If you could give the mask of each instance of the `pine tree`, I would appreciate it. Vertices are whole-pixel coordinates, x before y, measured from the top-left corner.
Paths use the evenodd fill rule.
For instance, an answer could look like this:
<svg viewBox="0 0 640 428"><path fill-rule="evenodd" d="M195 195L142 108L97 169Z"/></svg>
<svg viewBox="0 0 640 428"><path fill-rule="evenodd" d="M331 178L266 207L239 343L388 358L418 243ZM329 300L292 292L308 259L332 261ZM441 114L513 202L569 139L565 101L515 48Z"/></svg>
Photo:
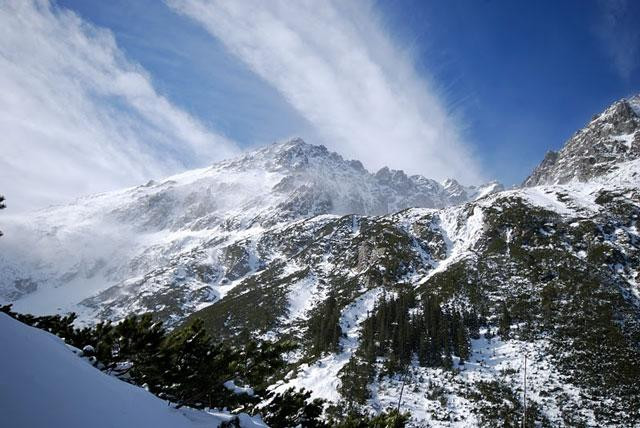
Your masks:
<svg viewBox="0 0 640 428"><path fill-rule="evenodd" d="M458 324L456 336L456 352L460 359L461 364L468 360L470 355L470 343L466 328L462 322L459 322Z"/></svg>
<svg viewBox="0 0 640 428"><path fill-rule="evenodd" d="M554 313L554 302L558 297L558 291L555 286L551 283L546 285L541 292L541 302L543 323L548 326L552 324Z"/></svg>
<svg viewBox="0 0 640 428"><path fill-rule="evenodd" d="M223 385L225 381L231 379L233 374L229 371L229 364L231 360L236 360L237 356L229 349L220 344L214 344L211 338L204 328L204 323L198 319L187 327L179 330L170 335L163 346L158 359L154 374L161 377L160 395L181 406L188 405L192 407L201 408L208 397L214 396L217 403L227 395Z"/></svg>
<svg viewBox="0 0 640 428"><path fill-rule="evenodd" d="M327 426L321 417L323 410L324 401L319 399L310 400L311 393L305 390L295 391L292 387L281 394L272 394L269 403L262 409L264 421L271 426L287 428L299 427L312 428L319 428Z"/></svg>
<svg viewBox="0 0 640 428"><path fill-rule="evenodd" d="M479 328L480 326L480 321L477 312L473 308L469 313L465 314L464 320L465 324L468 329L468 334L470 338L476 340L480 338Z"/></svg>
<svg viewBox="0 0 640 428"><path fill-rule="evenodd" d="M509 311L507 307L506 303L502 302L501 307L501 313L499 321L498 332L502 340L508 340L510 337L510 327L512 323L512 319Z"/></svg>
<svg viewBox="0 0 640 428"><path fill-rule="evenodd" d="M238 359L232 366L235 375L238 379L250 385L255 389L265 387L275 382L274 378L278 373L278 371L286 366L285 362L282 358L283 355L295 349L297 346L294 341L287 340L283 340L276 342L259 342L255 340L250 340L243 348L238 351Z"/></svg>
<svg viewBox="0 0 640 428"><path fill-rule="evenodd" d="M372 360L367 360L359 350L350 359L340 372L339 376L342 382L339 391L344 398L349 401L349 406L352 407L354 403L361 404L365 404L370 395L370 391L368 386L373 379L375 372L374 366Z"/></svg>
<svg viewBox="0 0 640 428"><path fill-rule="evenodd" d="M318 355L328 352L337 352L339 345L339 340L342 334L340 323L340 310L334 293L331 293L319 308L318 315L314 318L310 324L309 331L310 336L314 353Z"/></svg>

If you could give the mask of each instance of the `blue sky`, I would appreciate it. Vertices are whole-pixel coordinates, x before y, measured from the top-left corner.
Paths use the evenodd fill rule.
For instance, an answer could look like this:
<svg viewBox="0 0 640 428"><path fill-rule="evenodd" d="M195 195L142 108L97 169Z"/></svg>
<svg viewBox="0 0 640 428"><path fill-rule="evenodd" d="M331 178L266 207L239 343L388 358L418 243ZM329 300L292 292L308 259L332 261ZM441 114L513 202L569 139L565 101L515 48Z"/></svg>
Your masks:
<svg viewBox="0 0 640 428"><path fill-rule="evenodd" d="M556 149L595 114L616 100L640 92L640 2L634 1L509 1L451 0L441 1L379 2L390 18L391 28L401 29L404 38L412 42L417 50L421 67L432 72L445 91L445 97L465 116L468 137L480 153L489 171L505 183L518 183L539 162L547 150ZM629 64L622 71L615 58L616 48ZM610 23L613 14L615 21Z"/></svg>
<svg viewBox="0 0 640 428"><path fill-rule="evenodd" d="M141 64L151 75L158 91L165 94L174 102L198 117L204 122L245 146L263 144L301 132L307 131L305 121L282 98L275 89L260 79L239 60L225 50L224 46L189 18L179 15L163 2L156 0L112 0L108 1L62 0L57 3L76 12L88 21L112 31L119 45L129 58Z"/></svg>
<svg viewBox="0 0 640 428"><path fill-rule="evenodd" d="M418 1L379 1L377 5L389 30L404 46L414 50L417 67L433 75L448 105L464 121L465 135L489 175L509 184L519 183L549 149L556 149L594 114L615 100L640 91L640 50L630 50L634 66L626 76L616 66L602 33L612 29L603 28L606 14L613 6L593 1L484 1L478 0ZM81 0L65 0L60 2L98 25L110 28L127 54L150 71L159 89L181 105L243 145L259 144L296 134L312 133L301 116L282 99L276 90L260 79L194 22L175 13L164 3L151 0L96 2ZM640 30L634 27L640 18L640 2L615 2L627 9L614 29L621 34L635 34L635 42L640 46Z"/></svg>
<svg viewBox="0 0 640 428"><path fill-rule="evenodd" d="M371 171L385 165L440 179L450 176L469 183L496 178L508 185L520 183L549 149L556 149L595 114L614 101L640 91L640 1L505 1L488 0L412 1L285 1L122 0L98 1L76 0L9 0L0 8L5 44L0 43L4 90L0 103L4 111L24 111L25 117L0 117L4 134L16 137L9 154L23 157L30 153L43 153L31 169L2 160L1 180L41 189L18 204L28 209L96 191L109 190L207 164L251 147L298 135L311 143L322 143L348 157L361 159ZM72 175L39 167L57 157L76 173ZM56 134L49 132L52 124L73 123ZM17 185L8 199L22 197ZM24 107L17 100L32 100Z"/></svg>

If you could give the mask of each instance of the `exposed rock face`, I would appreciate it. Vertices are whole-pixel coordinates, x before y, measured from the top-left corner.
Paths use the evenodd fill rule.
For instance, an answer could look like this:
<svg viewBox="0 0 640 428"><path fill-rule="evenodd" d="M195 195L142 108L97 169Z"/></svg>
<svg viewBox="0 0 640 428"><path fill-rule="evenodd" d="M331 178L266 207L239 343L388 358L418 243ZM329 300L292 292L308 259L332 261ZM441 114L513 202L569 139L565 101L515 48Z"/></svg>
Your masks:
<svg viewBox="0 0 640 428"><path fill-rule="evenodd" d="M549 151L542 162L524 182L523 186L533 186L549 184L562 184L574 181L583 182L611 171L621 162L640 158L640 95L631 98L619 101L615 103L604 112L594 117L588 125L569 139L563 148L558 152Z"/></svg>

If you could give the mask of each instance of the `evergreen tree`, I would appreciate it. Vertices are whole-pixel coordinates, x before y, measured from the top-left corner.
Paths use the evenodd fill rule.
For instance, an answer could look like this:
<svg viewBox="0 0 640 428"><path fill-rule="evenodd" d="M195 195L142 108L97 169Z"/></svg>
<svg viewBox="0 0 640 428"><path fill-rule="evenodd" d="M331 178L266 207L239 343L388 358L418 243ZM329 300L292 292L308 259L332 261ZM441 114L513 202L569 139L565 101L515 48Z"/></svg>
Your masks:
<svg viewBox="0 0 640 428"><path fill-rule="evenodd" d="M358 350L350 359L346 365L339 371L339 376L342 381L339 390L341 394L349 403L349 408L351 408L356 404L364 404L370 396L370 391L368 387L369 383L373 380L375 373L373 360L369 360L361 355L362 351Z"/></svg>
<svg viewBox="0 0 640 428"><path fill-rule="evenodd" d="M558 289L551 283L546 285L541 292L541 298L542 320L545 325L548 326L552 325L554 314L554 302L558 297Z"/></svg>
<svg viewBox="0 0 640 428"><path fill-rule="evenodd" d="M342 331L339 323L340 319L340 311L335 294L332 292L322 304L319 308L317 314L310 323L309 332L312 341L313 353L320 355L327 352L337 352L339 347L339 340L342 334Z"/></svg>
<svg viewBox="0 0 640 428"><path fill-rule="evenodd" d="M501 307L501 312L499 321L498 332L502 340L508 340L510 337L510 327L512 323L512 319L509 311L505 302L502 302Z"/></svg>
<svg viewBox="0 0 640 428"><path fill-rule="evenodd" d="M272 394L270 402L262 409L264 421L269 425L274 427L291 428L297 427L308 428L316 428L327 427L327 425L322 419L324 401L319 399L310 400L311 393L304 390L296 391L292 387L281 394Z"/></svg>
<svg viewBox="0 0 640 428"><path fill-rule="evenodd" d="M114 326L111 333L113 337L112 346L112 352L114 357L121 361L135 361L140 364L144 364L153 359L165 338L166 332L161 323L154 322L151 314L145 314L138 316L134 315L125 319L121 322Z"/></svg>
<svg viewBox="0 0 640 428"><path fill-rule="evenodd" d="M456 334L456 354L459 356L461 364L468 360L470 355L470 343L468 335L467 330L462 322L459 321Z"/></svg>
<svg viewBox="0 0 640 428"><path fill-rule="evenodd" d="M198 319L187 327L176 332L168 337L163 347L160 367L163 377L163 381L159 392L171 401L178 403L178 407L185 405L199 408L204 407L205 399L213 396L221 400L226 394L223 384L233 376L229 369L229 362L237 358L231 350L220 344L214 344L211 338L204 328L204 323Z"/></svg>
<svg viewBox="0 0 640 428"><path fill-rule="evenodd" d="M464 321L466 326L468 330L468 334L470 338L476 340L480 338L479 327L480 329L481 322L476 311L473 308L469 313L465 314Z"/></svg>
<svg viewBox="0 0 640 428"><path fill-rule="evenodd" d="M282 357L285 354L295 349L297 346L294 341L287 340L283 340L276 342L261 342L254 340L250 340L246 345L237 352L238 357L236 363L232 364L232 370L236 378L250 385L255 389L260 389L265 388L276 381L276 377L280 370L285 368L286 364Z"/></svg>
<svg viewBox="0 0 640 428"><path fill-rule="evenodd" d="M475 312L467 312L450 309L444 310L439 300L426 294L422 296L418 306L413 290L399 292L397 298L389 300L384 294L362 325L360 346L355 355L357 359L349 362L341 374L342 380L348 379L350 384L358 384L357 390L361 392L366 390L364 383L375 371L373 366L377 357L382 357L384 361L382 374L403 372L407 370L413 358L417 357L419 364L423 366L452 368L454 355L458 356L462 363L470 357L470 325L479 336L479 321ZM359 398L369 396L367 392L352 395Z"/></svg>
<svg viewBox="0 0 640 428"><path fill-rule="evenodd" d="M334 428L404 428L411 417L408 413L400 413L395 409L383 412L375 416L366 415L352 409L342 421L330 421L330 426Z"/></svg>

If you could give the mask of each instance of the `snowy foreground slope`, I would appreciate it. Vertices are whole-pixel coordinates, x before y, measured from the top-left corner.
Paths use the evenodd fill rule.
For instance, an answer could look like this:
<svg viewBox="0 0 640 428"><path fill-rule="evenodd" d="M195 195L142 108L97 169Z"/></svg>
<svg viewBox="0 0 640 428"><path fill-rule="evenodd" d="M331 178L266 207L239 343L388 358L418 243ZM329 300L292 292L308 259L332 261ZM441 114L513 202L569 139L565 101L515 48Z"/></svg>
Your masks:
<svg viewBox="0 0 640 428"><path fill-rule="evenodd" d="M27 326L0 312L0 340L2 347L0 354L0 425L15 428L54 427L137 428L147 427L160 428L181 428L216 427L222 422L230 419L229 415L208 413L184 408L177 410L143 389L129 384L101 372L76 355L57 337L38 329ZM248 428L266 427L259 420L244 417L242 426Z"/></svg>

